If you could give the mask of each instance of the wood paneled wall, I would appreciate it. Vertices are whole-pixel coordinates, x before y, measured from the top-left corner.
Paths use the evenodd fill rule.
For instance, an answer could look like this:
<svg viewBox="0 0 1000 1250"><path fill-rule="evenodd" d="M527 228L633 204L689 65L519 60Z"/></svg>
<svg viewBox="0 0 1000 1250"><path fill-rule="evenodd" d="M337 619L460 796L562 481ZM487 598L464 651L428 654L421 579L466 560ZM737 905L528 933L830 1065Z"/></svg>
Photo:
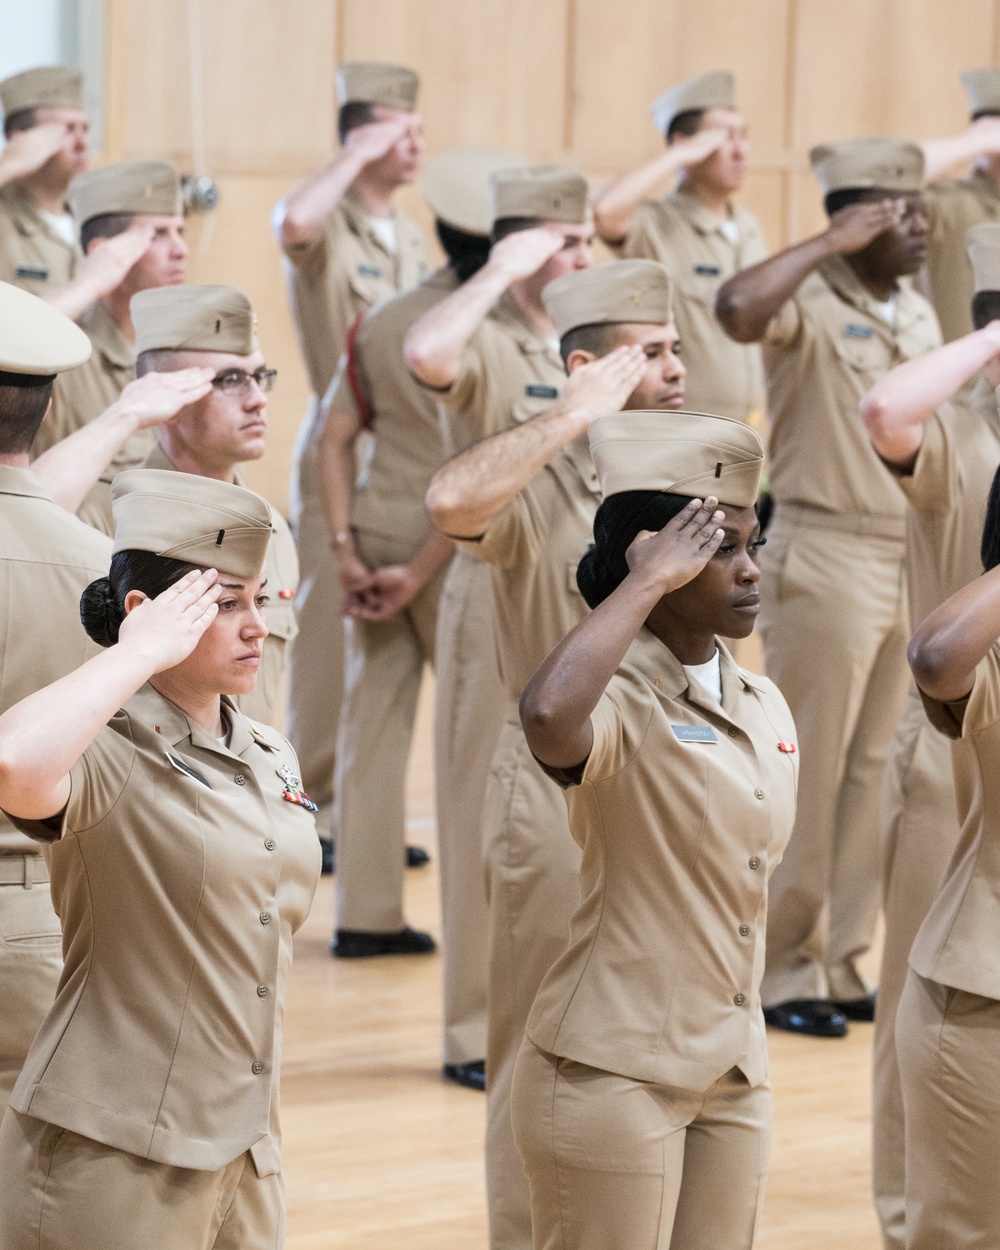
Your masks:
<svg viewBox="0 0 1000 1250"><path fill-rule="evenodd" d="M106 0L105 160L163 156L191 171L198 150L222 189L222 205L211 218L192 221L193 281L226 281L246 289L259 313L262 343L281 380L271 402L272 433L268 456L247 473L250 482L283 507L294 432L306 408L308 389L288 311L270 220L274 203L301 177L328 159L335 144L335 64L344 59L389 59L412 65L420 72L429 154L469 141L502 143L533 161L559 160L582 169L595 185L658 151L661 141L648 115L649 104L667 85L704 70L732 67L753 138L752 168L742 200L761 217L771 247L779 247L820 227L823 210L806 162L809 148L821 140L882 133L917 139L952 133L966 124L967 106L958 77L963 70L1000 63L1000 0L631 0L615 6L606 0ZM417 192L406 191L404 206L427 223Z"/></svg>

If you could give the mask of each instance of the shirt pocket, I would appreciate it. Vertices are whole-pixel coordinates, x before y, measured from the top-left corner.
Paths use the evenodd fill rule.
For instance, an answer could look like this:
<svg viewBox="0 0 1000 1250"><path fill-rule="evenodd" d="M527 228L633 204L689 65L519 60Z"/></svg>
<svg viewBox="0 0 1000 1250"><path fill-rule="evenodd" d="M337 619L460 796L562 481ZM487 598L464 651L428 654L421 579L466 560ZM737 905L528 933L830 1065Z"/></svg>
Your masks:
<svg viewBox="0 0 1000 1250"><path fill-rule="evenodd" d="M392 274L380 264L359 260L351 264L348 275L348 285L357 299L368 308L395 290Z"/></svg>
<svg viewBox="0 0 1000 1250"><path fill-rule="evenodd" d="M559 388L549 383L538 382L526 384L512 403L510 413L511 424L521 424L538 416L549 410L559 397Z"/></svg>
<svg viewBox="0 0 1000 1250"><path fill-rule="evenodd" d="M871 385L891 367L894 362L890 353L874 331L872 337L867 339L844 337L833 339L833 348L839 362L854 376L863 379L865 390Z"/></svg>

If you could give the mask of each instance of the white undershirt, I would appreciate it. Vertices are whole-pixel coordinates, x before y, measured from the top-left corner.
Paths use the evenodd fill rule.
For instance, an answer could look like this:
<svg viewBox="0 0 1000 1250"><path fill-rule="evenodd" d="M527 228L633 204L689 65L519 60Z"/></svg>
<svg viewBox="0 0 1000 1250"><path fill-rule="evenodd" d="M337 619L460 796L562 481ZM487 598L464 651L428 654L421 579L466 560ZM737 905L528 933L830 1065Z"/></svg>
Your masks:
<svg viewBox="0 0 1000 1250"><path fill-rule="evenodd" d="M872 301L874 308L882 319L891 326L895 328L898 302L898 292L894 292L888 301L884 302Z"/></svg>
<svg viewBox="0 0 1000 1250"><path fill-rule="evenodd" d="M70 246L74 246L77 240L76 228L71 214L66 212L57 214L42 210L38 210L40 216L49 226L54 231Z"/></svg>
<svg viewBox="0 0 1000 1250"><path fill-rule="evenodd" d="M739 227L736 221L730 218L726 218L720 222L719 227L722 232L728 240L734 247L739 245L740 239Z"/></svg>
<svg viewBox="0 0 1000 1250"><path fill-rule="evenodd" d="M682 665L687 676L695 680L721 705L722 699L720 653L716 648L714 655L708 662L698 665Z"/></svg>
<svg viewBox="0 0 1000 1250"><path fill-rule="evenodd" d="M382 244L389 252L396 254L398 249L397 224L395 218L375 217L370 217L370 226Z"/></svg>

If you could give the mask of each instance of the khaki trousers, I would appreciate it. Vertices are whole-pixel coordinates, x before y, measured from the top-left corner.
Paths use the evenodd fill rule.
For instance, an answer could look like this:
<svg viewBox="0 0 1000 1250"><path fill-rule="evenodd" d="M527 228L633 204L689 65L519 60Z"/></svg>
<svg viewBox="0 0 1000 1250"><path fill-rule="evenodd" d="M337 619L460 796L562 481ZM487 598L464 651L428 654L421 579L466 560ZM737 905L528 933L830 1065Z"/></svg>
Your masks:
<svg viewBox="0 0 1000 1250"><path fill-rule="evenodd" d="M281 1174L258 1178L248 1152L216 1172L180 1168L140 1158L9 1109L0 1127L0 1174L3 1178L3 1199L0 1203L0 1250L279 1250L284 1244L285 1204Z"/></svg>
<svg viewBox="0 0 1000 1250"><path fill-rule="evenodd" d="M748 1250L752 1245L761 1210L770 1142L771 1094L768 1083L751 1089L735 1068L702 1093L638 1081L545 1053L526 1040L517 1061L513 1098L514 1129L530 1183L534 1250Z"/></svg>
<svg viewBox="0 0 1000 1250"><path fill-rule="evenodd" d="M543 773L530 754L514 704L501 731L486 791L484 845L489 922L489 996L488 1000L486 1165L491 1244L494 1250L531 1250L531 1199L511 1125L511 1087L528 1017L541 981L567 946L570 919L580 900L580 850L570 834L566 804L560 788Z"/></svg>
<svg viewBox="0 0 1000 1250"><path fill-rule="evenodd" d="M483 805L487 778L508 700L500 681L493 635L492 580L488 565L459 550L449 566L439 604L436 644L435 751L436 797L441 883L444 981L444 1063L481 1061L486 1055L487 911L483 875Z"/></svg>
<svg viewBox="0 0 1000 1250"><path fill-rule="evenodd" d="M345 683L338 738L335 779L334 824L338 831L336 896L337 928L389 933L403 927L405 832L405 778L424 663L433 662L437 606L444 578L443 571L394 618L386 622L347 621L345 631ZM371 568L406 562L412 555L412 544L373 534L357 534L358 555Z"/></svg>
<svg viewBox="0 0 1000 1250"><path fill-rule="evenodd" d="M916 691L911 688L893 743L883 782L882 819L883 904L885 932L874 1034L873 1094L873 1188L886 1250L904 1250L904 1115L895 1040L896 1012L908 971L908 957L918 930L941 883L959 834L949 740L931 727Z"/></svg>
<svg viewBox="0 0 1000 1250"><path fill-rule="evenodd" d="M25 854L0 854L0 1119L6 1109L9 1098L35 1034L53 1002L62 968L60 923L51 903L48 867L40 854L29 852Z"/></svg>
<svg viewBox="0 0 1000 1250"><path fill-rule="evenodd" d="M291 525L296 541L300 570L300 582L295 601L299 630L290 654L287 720L288 736L297 752L304 789L318 806L316 821L319 836L336 838L332 817L335 750L343 686L344 643L340 588L319 492L315 414L316 400L313 396L309 414L299 431L294 451L290 499Z"/></svg>
<svg viewBox="0 0 1000 1250"><path fill-rule="evenodd" d="M889 743L901 711L908 680L905 652L908 635L903 568L903 541L806 523L797 512L779 505L764 548L761 617L767 671L787 699L796 722L801 759L796 823L783 859L770 880L767 933L767 960L761 993L765 1007L793 999L853 1000L868 994L870 988L856 964L871 944L879 906L878 810L880 789Z"/></svg>
<svg viewBox="0 0 1000 1250"><path fill-rule="evenodd" d="M905 1111L906 1182L905 1245L910 1250L988 1250L1000 1244L1000 1188L997 1184L997 1161L1000 1156L1000 1002L928 981L910 970L897 1011L896 1040Z"/></svg>

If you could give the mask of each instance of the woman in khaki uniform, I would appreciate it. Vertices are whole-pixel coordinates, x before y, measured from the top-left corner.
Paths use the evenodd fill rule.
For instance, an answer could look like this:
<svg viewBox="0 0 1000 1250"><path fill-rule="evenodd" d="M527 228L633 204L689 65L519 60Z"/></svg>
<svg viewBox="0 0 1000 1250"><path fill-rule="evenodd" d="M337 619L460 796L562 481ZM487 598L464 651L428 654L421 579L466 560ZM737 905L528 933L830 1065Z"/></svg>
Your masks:
<svg viewBox="0 0 1000 1250"><path fill-rule="evenodd" d="M531 1187L533 1237L536 1250L631 1250L654 1246L682 1250L750 1247L758 1218L769 1145L770 1091L759 988L763 967L767 880L792 832L797 768L794 722L774 684L739 669L717 636L748 637L759 606L759 527L754 509L764 448L755 432L740 422L699 414L628 413L594 421L589 438L605 499L594 522L595 546L579 565L579 586L594 609L550 655L524 692L520 707L528 743L546 771L566 787L571 829L582 848L581 903L572 919L568 948L546 976L535 1001L514 1078L513 1123Z"/></svg>
<svg viewBox="0 0 1000 1250"><path fill-rule="evenodd" d="M65 967L55 1001L32 1046L0 1129L0 1248L46 1250L71 1244L112 1249L280 1248L284 1222L277 1095L284 991L294 934L308 912L321 865L310 800L300 790L294 754L279 734L244 720L232 699L253 689L265 636L263 567L271 534L271 512L261 497L234 485L171 471L135 470L119 475L112 490L116 529L110 575L89 585L80 606L85 626L106 651L0 717L0 803L21 830L46 844L55 906L62 920Z"/></svg>

